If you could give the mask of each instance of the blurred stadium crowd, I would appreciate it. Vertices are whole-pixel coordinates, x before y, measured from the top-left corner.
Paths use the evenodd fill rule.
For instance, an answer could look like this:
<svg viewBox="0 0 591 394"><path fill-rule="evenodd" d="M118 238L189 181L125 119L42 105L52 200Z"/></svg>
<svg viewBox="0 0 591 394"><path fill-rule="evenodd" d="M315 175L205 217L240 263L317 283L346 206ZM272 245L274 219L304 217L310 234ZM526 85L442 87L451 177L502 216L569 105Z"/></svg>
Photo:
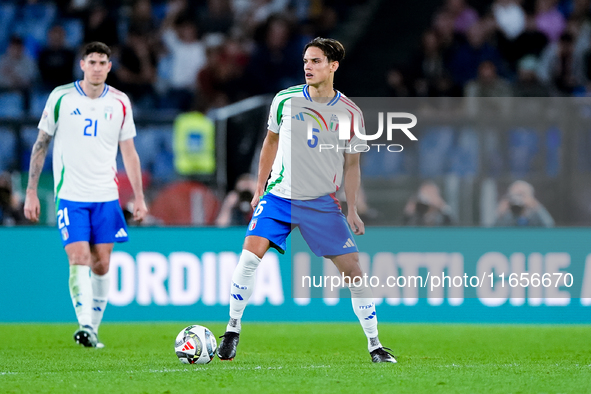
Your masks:
<svg viewBox="0 0 591 394"><path fill-rule="evenodd" d="M591 8L589 0L497 0L486 2L478 2L479 12L465 0L446 0L440 10L435 13L432 24L422 35L421 49L409 64L396 66L389 71L387 79L391 95L403 97L410 96L424 96L523 97L572 96L588 95L591 85Z"/></svg>
<svg viewBox="0 0 591 394"><path fill-rule="evenodd" d="M372 39L371 28L385 25L396 2L388 0L115 0L0 1L0 172L4 172L0 186L0 224L22 223L19 195L25 185L31 147L37 134L36 123L51 89L82 77L77 63L82 44L97 40L113 47L113 68L107 83L125 91L132 99L138 132L136 143L141 159L152 217L148 224L187 225L226 225L247 223L250 215L248 204L257 149L265 130L268 103L233 114L220 124L216 110L250 97L267 97L286 87L302 83L301 49L315 36L347 37L347 56L335 86L354 98L350 75L368 85L379 86L384 97L586 97L591 89L591 0L429 0L429 13L417 6L416 16L427 26L398 39L417 44L384 72L352 73L346 68ZM591 224L590 190L574 174L574 168L585 176L591 175L591 131L581 129L575 138L559 127L511 127L485 131L444 124L424 131L417 145L398 155L363 154L364 193L359 208L368 224L447 225L554 225ZM46 190L44 222L52 224L51 160L48 156L40 186ZM220 183L214 163L220 152L218 136L224 128L224 182ZM542 219L504 218L507 212L539 211L543 207ZM121 202L125 206L131 195L125 174L120 174ZM192 155L191 146L209 146L209 153ZM572 160L567 160L566 150L576 147ZM190 131L196 128L204 131L196 138ZM512 183L522 178L530 183Z"/></svg>
<svg viewBox="0 0 591 394"><path fill-rule="evenodd" d="M111 1L74 0L54 1L29 1L24 2L0 1L0 52L1 88L23 90L22 103L16 103L10 108L31 109L31 114L37 114L38 103L47 91L80 77L77 52L85 42L103 41L114 50L113 69L107 82L128 93L138 113L162 109L186 111L192 107L197 92L205 107L218 107L256 94L271 93L300 82L301 47L315 35L329 35L339 19L345 17L352 1L231 0Z"/></svg>

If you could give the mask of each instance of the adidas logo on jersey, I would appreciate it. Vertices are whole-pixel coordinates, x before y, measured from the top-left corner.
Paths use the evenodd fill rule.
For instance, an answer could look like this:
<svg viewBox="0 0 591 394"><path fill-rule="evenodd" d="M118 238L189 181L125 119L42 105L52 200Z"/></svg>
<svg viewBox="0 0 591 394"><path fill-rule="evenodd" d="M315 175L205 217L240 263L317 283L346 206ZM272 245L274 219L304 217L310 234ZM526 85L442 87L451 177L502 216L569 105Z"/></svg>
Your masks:
<svg viewBox="0 0 591 394"><path fill-rule="evenodd" d="M299 121L304 121L304 115L301 111L300 113L294 116L292 116L292 119L301 120Z"/></svg>
<svg viewBox="0 0 591 394"><path fill-rule="evenodd" d="M342 247L345 248L353 247L355 246L353 242L349 237L348 239L344 246Z"/></svg>
<svg viewBox="0 0 591 394"><path fill-rule="evenodd" d="M79 109L77 108L70 114L73 115L81 115L81 113Z"/></svg>
<svg viewBox="0 0 591 394"><path fill-rule="evenodd" d="M115 238L127 237L128 235L124 229L122 228L116 233Z"/></svg>

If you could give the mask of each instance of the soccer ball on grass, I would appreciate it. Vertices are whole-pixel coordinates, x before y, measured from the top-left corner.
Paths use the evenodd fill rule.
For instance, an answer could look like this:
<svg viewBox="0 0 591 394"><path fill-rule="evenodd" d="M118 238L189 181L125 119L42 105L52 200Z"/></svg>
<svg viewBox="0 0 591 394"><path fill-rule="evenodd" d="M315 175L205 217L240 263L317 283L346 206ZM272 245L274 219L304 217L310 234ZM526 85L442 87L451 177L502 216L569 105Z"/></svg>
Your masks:
<svg viewBox="0 0 591 394"><path fill-rule="evenodd" d="M185 328L177 335L175 343L175 353L181 362L187 364L207 364L214 358L217 347L217 343L215 338L211 331L205 327L198 325L192 325Z"/></svg>

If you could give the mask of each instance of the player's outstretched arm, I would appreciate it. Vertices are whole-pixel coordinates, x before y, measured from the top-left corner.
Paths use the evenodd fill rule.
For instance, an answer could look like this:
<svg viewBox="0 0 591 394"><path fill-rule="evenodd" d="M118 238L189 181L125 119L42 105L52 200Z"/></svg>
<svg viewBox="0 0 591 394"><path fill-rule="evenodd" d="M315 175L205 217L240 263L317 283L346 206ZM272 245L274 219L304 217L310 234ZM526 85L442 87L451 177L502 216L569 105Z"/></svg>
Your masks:
<svg viewBox="0 0 591 394"><path fill-rule="evenodd" d="M148 212L144 197L142 181L140 161L132 138L119 142L119 144L126 172L131 184L134 194L134 206L133 210L134 220L140 222L144 219Z"/></svg>
<svg viewBox="0 0 591 394"><path fill-rule="evenodd" d="M261 196L264 194L265 186L278 150L279 138L279 134L269 130L264 141L260 156L256 190L253 198L251 202L251 205L254 210L258 204Z"/></svg>
<svg viewBox="0 0 591 394"><path fill-rule="evenodd" d="M357 200L357 194L360 187L360 170L359 159L360 153L354 154L345 154L344 174L345 188L345 193L348 209L347 220L354 234L359 235L363 235L365 231L364 223L358 215L356 206Z"/></svg>
<svg viewBox="0 0 591 394"><path fill-rule="evenodd" d="M40 214L40 205L37 193L37 191L39 180L47 154L48 148L52 138L53 137L42 130L40 130L36 141L33 147L31 155L28 180L24 208L24 213L26 218L33 222L38 222Z"/></svg>

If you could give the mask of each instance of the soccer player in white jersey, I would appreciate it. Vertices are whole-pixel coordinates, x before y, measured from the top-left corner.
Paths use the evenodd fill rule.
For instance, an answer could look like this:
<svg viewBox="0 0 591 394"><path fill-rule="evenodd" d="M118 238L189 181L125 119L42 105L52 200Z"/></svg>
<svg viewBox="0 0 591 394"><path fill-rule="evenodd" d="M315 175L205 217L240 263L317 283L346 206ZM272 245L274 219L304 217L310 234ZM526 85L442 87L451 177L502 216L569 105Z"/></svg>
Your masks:
<svg viewBox="0 0 591 394"><path fill-rule="evenodd" d="M24 209L26 217L35 223L39 220L40 205L37 193L38 182L50 142L54 137L53 160L54 187L58 229L70 264L69 289L80 328L73 334L76 342L86 347L105 347L98 339L98 330L107 303L109 287L109 264L114 242L124 242L128 240L127 228L118 199L116 156L119 145L126 171L134 191L134 220L141 221L147 213L142 187L140 161L133 142L136 132L130 102L127 95L104 83L111 68L111 49L103 43L93 42L85 46L80 65L85 79L70 84L58 87L50 94L38 126L39 133L32 150L29 176Z"/></svg>
<svg viewBox="0 0 591 394"><path fill-rule="evenodd" d="M255 271L267 250L272 247L284 254L286 247L286 238L294 227L299 227L304 239L315 254L329 258L348 280L354 310L368 339L368 348L373 362L385 362L396 363L396 359L381 344L378 338L377 319L371 289L361 285L353 278L362 276L357 249L351 230L358 235L365 234L364 224L356 212L356 200L360 182L359 154L355 147L363 143L352 131L350 140L339 140L336 125L340 126L336 112L348 114L352 127L356 124L360 133L364 134L363 116L359 108L349 99L333 88L334 74L345 54L342 44L334 39L316 38L305 46L303 59L306 84L292 87L278 93L272 102L268 124L268 131L261 151L256 192L251 204L255 211L247 231L242 253L232 278L230 305L230 319L217 352L221 360L231 360L235 357L241 328L241 318L253 290ZM345 193L348 204L348 214L346 219L334 195L344 175ZM316 125L310 138L307 133L304 119L311 118ZM325 147L334 146L340 149L328 149L319 152L320 144Z"/></svg>

